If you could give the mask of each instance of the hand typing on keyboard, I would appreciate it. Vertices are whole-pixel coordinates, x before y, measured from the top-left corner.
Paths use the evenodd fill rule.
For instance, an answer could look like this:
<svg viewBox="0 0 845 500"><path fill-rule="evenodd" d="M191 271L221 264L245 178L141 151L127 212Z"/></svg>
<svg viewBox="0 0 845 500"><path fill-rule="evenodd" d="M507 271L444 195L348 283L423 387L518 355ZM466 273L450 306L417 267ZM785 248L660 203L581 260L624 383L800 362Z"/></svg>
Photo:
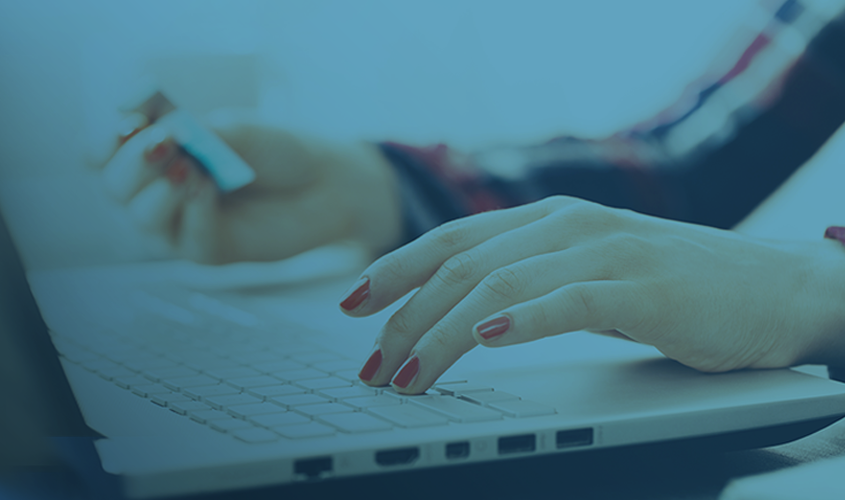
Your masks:
<svg viewBox="0 0 845 500"><path fill-rule="evenodd" d="M843 307L845 263L839 243L822 240L806 243L764 241L730 232L644 216L567 197L552 197L530 205L484 213L445 224L371 264L340 302L341 310L352 316L366 316L381 310L415 288L420 290L382 327L373 352L360 371L360 378L373 387L391 383L398 393L417 394L429 388L446 369L477 344L494 348L578 330L612 332L656 347L666 355L698 370L717 372L743 368L772 368L807 362L825 364L843 359L841 335L845 328Z"/></svg>

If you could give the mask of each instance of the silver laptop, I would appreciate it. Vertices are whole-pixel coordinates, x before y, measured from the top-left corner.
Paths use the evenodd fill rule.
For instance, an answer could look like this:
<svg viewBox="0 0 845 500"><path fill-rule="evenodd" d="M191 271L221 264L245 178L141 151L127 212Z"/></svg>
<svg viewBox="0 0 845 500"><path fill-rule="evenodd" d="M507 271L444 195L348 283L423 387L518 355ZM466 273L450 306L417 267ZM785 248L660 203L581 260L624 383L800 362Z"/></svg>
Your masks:
<svg viewBox="0 0 845 500"><path fill-rule="evenodd" d="M163 263L111 268L54 271L29 275L29 279L85 423L103 437L95 442L105 472L118 476L128 498L149 498L310 481L342 481L346 477L669 442L698 446L737 448L769 445L798 438L832 423L845 415L845 385L792 370L746 371L716 375L699 373L666 359L650 347L614 339L577 333L504 349L477 349L462 358L427 394L409 397L357 383L357 370L372 344L375 330L390 311L367 321L350 320L337 311L336 299L354 276L283 284L239 285L210 292L208 283L178 279L180 265L202 275L202 270L185 263ZM4 276L23 273L12 248L5 248ZM30 292L12 280L3 280L9 296L28 297ZM17 335L47 335L35 317L28 330ZM1 245L11 245L4 226Z"/></svg>

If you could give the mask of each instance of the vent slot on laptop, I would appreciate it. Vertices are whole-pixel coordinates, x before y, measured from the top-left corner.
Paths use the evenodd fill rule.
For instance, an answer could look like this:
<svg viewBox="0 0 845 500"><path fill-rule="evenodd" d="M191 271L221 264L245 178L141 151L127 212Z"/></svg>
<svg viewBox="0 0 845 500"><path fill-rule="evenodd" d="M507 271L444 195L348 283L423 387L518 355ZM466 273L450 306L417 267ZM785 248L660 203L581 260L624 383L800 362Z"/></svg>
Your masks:
<svg viewBox="0 0 845 500"><path fill-rule="evenodd" d="M403 448L378 451L375 456L376 461L379 465L386 466L403 465L413 463L419 456L419 447L409 447L407 448Z"/></svg>
<svg viewBox="0 0 845 500"><path fill-rule="evenodd" d="M516 453L534 452L536 448L536 438L535 434L525 434L523 435L510 436L498 438L498 451L500 455Z"/></svg>
<svg viewBox="0 0 845 500"><path fill-rule="evenodd" d="M583 429L563 430L556 432L556 445L557 449L571 448L576 447L588 446L593 444L593 428L581 428Z"/></svg>
<svg viewBox="0 0 845 500"><path fill-rule="evenodd" d="M294 470L295 474L302 476L306 479L311 480L318 479L325 474L330 473L333 469L333 462L331 457L318 457L316 458L297 460L294 465Z"/></svg>

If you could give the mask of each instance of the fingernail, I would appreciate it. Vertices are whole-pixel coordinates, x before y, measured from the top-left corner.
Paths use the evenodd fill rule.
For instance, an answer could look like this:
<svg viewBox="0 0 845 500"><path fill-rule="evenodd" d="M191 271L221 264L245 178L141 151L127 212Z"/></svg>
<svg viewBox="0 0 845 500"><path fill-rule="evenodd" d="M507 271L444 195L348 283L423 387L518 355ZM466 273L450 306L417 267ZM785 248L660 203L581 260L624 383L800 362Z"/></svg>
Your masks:
<svg viewBox="0 0 845 500"><path fill-rule="evenodd" d="M380 367L382 360L382 354L379 348L371 355L359 373L359 378L364 381L371 381Z"/></svg>
<svg viewBox="0 0 845 500"><path fill-rule="evenodd" d="M145 151L145 159L149 162L156 162L160 161L165 158L169 150L169 145L168 140L165 138L147 147Z"/></svg>
<svg viewBox="0 0 845 500"><path fill-rule="evenodd" d="M187 178L189 171L189 160L183 157L180 157L170 163L165 172L165 176L172 184L177 185L182 184Z"/></svg>
<svg viewBox="0 0 845 500"><path fill-rule="evenodd" d="M341 297L340 307L347 311L351 311L357 308L366 301L369 296L369 279L365 277L362 277Z"/></svg>
<svg viewBox="0 0 845 500"><path fill-rule="evenodd" d="M419 359L417 356L413 356L410 360L406 362L404 366L395 377L392 382L394 385L404 389L411 383L418 373L419 369Z"/></svg>
<svg viewBox="0 0 845 500"><path fill-rule="evenodd" d="M503 334L511 327L510 319L506 316L499 316L482 324L478 325L476 329L479 335L486 340L490 340Z"/></svg>
<svg viewBox="0 0 845 500"><path fill-rule="evenodd" d="M121 121L121 122L118 134L118 144L122 145L146 127L149 123L148 119L143 115L139 113L132 113Z"/></svg>

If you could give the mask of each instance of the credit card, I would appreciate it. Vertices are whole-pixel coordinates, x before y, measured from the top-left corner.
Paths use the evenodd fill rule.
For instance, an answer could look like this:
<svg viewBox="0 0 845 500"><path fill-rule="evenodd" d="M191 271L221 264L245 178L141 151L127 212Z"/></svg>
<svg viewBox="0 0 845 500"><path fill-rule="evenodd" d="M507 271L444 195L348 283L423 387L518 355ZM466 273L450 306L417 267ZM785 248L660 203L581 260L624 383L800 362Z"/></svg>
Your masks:
<svg viewBox="0 0 845 500"><path fill-rule="evenodd" d="M255 171L219 137L201 124L196 118L187 111L177 107L161 92L147 85L143 93L138 92L135 99L124 108L124 112L140 113L170 136L188 154L194 158L199 165L212 179L221 192L230 192L246 186L255 180Z"/></svg>
<svg viewBox="0 0 845 500"><path fill-rule="evenodd" d="M188 112L182 109L175 109L157 120L156 125L170 135L181 148L195 159L214 181L221 192L230 192L246 186L255 180L255 171L221 139L215 134L200 124L198 120Z"/></svg>

